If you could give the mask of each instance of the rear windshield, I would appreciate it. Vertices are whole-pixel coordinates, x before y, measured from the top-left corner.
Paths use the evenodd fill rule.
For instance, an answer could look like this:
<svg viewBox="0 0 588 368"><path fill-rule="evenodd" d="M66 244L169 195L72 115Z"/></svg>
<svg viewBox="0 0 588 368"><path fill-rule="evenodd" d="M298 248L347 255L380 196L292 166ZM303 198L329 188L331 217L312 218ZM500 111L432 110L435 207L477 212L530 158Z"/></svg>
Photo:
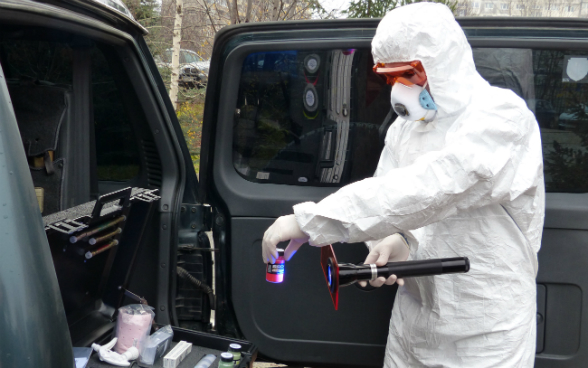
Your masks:
<svg viewBox="0 0 588 368"><path fill-rule="evenodd" d="M243 62L234 124L233 155L234 167L241 176L253 182L319 186L341 186L373 175L382 149L386 123L396 118L390 107L390 87L372 72L373 61L370 49L318 49L263 52L250 53ZM546 189L552 192L588 192L588 52L576 50L541 50L502 48L475 48L473 52L478 71L491 85L511 89L527 102L529 109L535 113L542 134Z"/></svg>

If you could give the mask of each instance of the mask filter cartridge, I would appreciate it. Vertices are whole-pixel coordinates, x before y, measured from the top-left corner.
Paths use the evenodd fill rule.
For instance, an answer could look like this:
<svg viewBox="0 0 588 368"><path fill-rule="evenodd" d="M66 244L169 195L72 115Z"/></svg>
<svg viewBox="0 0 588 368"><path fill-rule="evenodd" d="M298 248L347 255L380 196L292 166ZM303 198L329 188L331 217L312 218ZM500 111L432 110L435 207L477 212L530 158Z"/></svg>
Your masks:
<svg viewBox="0 0 588 368"><path fill-rule="evenodd" d="M408 120L415 121L422 121L429 122L435 118L437 111L437 107L430 94L426 89L426 83L423 87L416 85L408 86L398 82L393 85L391 93L391 104L395 112L400 116Z"/></svg>

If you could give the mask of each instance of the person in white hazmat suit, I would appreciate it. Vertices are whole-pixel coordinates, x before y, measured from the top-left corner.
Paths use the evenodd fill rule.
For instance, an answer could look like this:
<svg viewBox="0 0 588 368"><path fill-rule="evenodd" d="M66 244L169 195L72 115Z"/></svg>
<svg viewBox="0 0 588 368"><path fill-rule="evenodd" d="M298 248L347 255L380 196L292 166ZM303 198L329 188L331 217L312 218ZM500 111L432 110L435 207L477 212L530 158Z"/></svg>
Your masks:
<svg viewBox="0 0 588 368"><path fill-rule="evenodd" d="M384 367L533 367L536 333L536 293L537 253L540 247L544 215L544 187L541 142L537 122L523 100L509 90L492 87L477 73L468 41L448 8L442 4L420 3L398 8L388 13L379 24L371 46L377 71L393 83L391 101L399 117L390 128L375 176L346 186L318 203L307 202L294 206L294 215L280 217L265 233L262 243L264 261L275 263L277 242L291 240L285 255L288 260L304 242L320 247L337 242L365 242L371 250L365 262L383 265L389 261L429 259L462 256L469 257L471 267L468 273L401 279L391 318ZM375 286L397 282L395 275L370 282ZM419 80L420 68L426 73L426 81ZM411 71L403 77L399 70Z"/></svg>

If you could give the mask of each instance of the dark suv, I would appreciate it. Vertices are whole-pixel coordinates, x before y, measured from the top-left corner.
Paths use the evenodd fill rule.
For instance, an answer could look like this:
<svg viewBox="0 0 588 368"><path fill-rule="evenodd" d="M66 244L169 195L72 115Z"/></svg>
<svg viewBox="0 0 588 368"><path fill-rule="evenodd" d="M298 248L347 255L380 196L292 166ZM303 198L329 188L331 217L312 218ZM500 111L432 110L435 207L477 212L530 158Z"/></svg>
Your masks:
<svg viewBox="0 0 588 368"><path fill-rule="evenodd" d="M179 336L224 336L253 343L262 355L280 361L317 366L381 367L396 287L384 287L368 292L350 286L341 290L338 311L334 310L319 264L319 249L305 246L287 265L283 284L266 283L260 249L262 234L277 216L292 213L292 205L305 201L318 201L344 185L373 175L387 128L394 120L387 86L373 74L370 43L379 20L344 20L250 24L222 29L215 39L205 106L200 177L198 182L183 135L158 70L143 38L145 30L108 1L56 0L0 0L0 213L0 365L4 367L71 367L71 346L87 346L110 337L116 308L133 302L133 294L144 297L155 310L157 325L173 324ZM579 114L571 131L558 124L541 124L547 193L545 225L537 285L537 367L580 367L588 365L588 310L586 269L588 262L588 196L587 123ZM511 89L524 98L541 123L588 102L588 85L584 79L570 81L566 74L568 60L588 58L587 20L472 18L459 20L471 43L479 72L492 84ZM340 262L361 262L368 252L363 244L334 245ZM92 231L115 222L120 231L89 236ZM535 107L535 101L542 101L549 109Z"/></svg>

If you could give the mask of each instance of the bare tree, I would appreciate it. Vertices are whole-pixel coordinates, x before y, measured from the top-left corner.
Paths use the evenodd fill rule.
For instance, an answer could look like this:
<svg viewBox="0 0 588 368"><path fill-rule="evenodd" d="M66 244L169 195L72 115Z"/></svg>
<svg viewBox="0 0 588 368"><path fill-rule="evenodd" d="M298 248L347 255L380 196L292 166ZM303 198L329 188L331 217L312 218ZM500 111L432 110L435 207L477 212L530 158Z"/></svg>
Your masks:
<svg viewBox="0 0 588 368"><path fill-rule="evenodd" d="M210 56L214 36L217 31L228 25L243 23L273 21L280 21L300 19L310 19L317 0L184 0L184 16L182 28L182 48L193 50L206 59ZM161 8L162 26L166 28L172 28L171 21L174 15L174 0L163 0Z"/></svg>
<svg viewBox="0 0 588 368"><path fill-rule="evenodd" d="M253 4L253 0L247 0L247 5L246 12L245 23L246 23L250 22L251 18L251 12Z"/></svg>
<svg viewBox="0 0 588 368"><path fill-rule="evenodd" d="M178 93L178 79L180 75L180 49L182 34L183 8L183 0L175 0L176 10L172 43L172 67L170 85L170 98L175 109L177 109Z"/></svg>
<svg viewBox="0 0 588 368"><path fill-rule="evenodd" d="M225 26L233 24L272 21L281 21L301 19L310 19L317 8L318 0L177 0L123 0L134 16L150 32L145 38L156 61L175 107L183 101L203 98L203 93L178 86L178 79L181 74L182 65L178 57L178 50L185 49L196 52L203 60L210 59L214 38L217 32Z"/></svg>

